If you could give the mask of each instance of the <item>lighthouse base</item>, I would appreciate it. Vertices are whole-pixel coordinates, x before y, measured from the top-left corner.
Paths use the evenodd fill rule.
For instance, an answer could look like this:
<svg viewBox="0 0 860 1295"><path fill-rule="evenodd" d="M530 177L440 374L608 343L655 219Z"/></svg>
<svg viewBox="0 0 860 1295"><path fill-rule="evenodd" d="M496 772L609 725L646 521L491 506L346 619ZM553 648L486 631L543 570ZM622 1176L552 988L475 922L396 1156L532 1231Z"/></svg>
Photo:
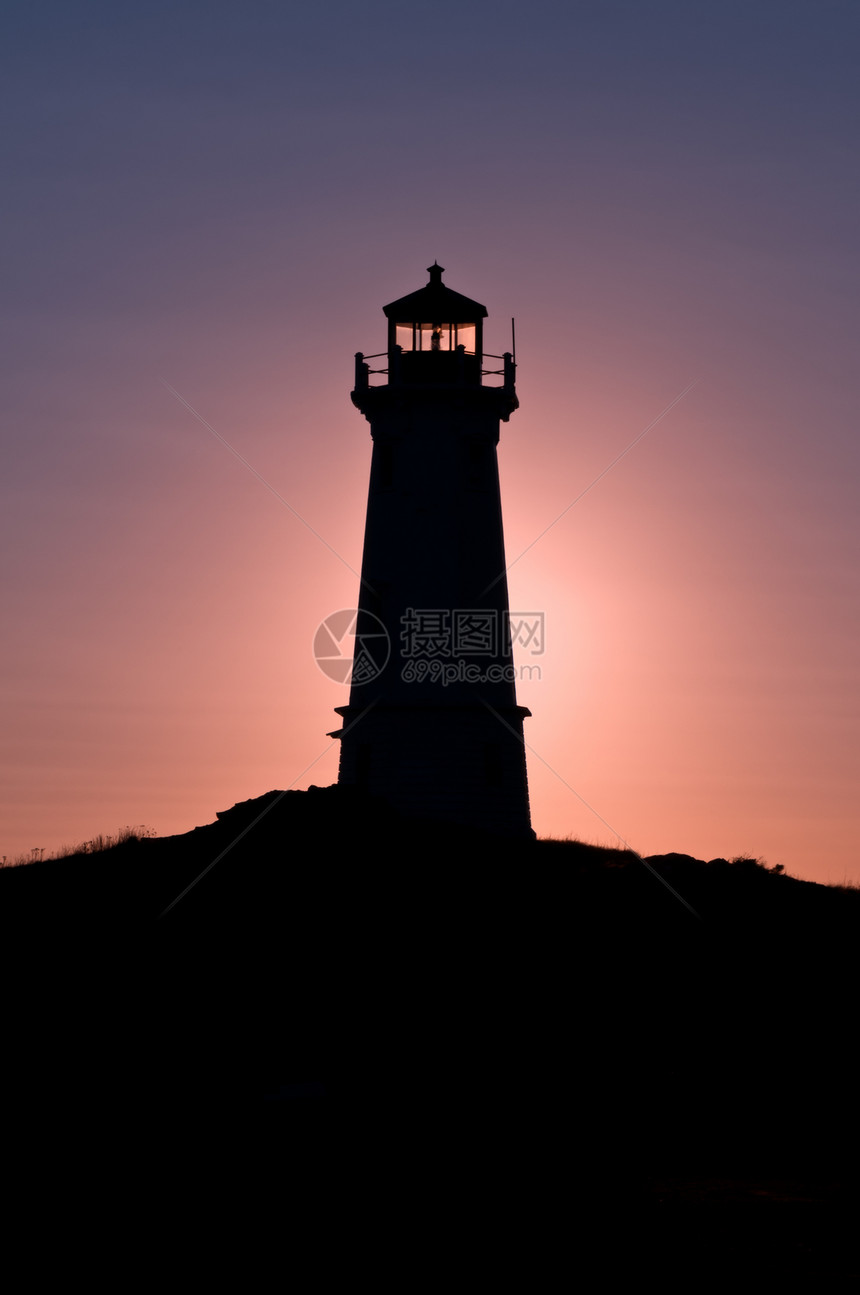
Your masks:
<svg viewBox="0 0 860 1295"><path fill-rule="evenodd" d="M527 707L509 707L502 710L482 706L446 707L394 706L378 703L365 709L355 705L336 708L345 725L329 735L342 740L338 783L355 786L388 803L396 811L408 817L457 824L509 836L533 837L530 820L523 728L523 720L531 715Z"/></svg>

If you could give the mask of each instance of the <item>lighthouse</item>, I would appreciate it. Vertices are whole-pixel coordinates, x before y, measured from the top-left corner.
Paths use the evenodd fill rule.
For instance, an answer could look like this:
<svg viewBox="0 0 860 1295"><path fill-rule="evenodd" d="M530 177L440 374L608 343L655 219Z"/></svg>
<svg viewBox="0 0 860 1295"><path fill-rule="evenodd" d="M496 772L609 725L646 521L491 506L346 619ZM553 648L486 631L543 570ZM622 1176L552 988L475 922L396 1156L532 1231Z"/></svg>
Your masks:
<svg viewBox="0 0 860 1295"><path fill-rule="evenodd" d="M501 425L517 408L514 355L487 356L482 349L486 308L442 283L443 268L433 263L426 286L385 306L388 347L377 355L356 354L353 403L369 422L373 446L349 705L337 708L344 725L330 736L341 739L339 783L361 787L407 817L479 828L502 835L531 836L523 733L527 709L516 704L497 453Z"/></svg>

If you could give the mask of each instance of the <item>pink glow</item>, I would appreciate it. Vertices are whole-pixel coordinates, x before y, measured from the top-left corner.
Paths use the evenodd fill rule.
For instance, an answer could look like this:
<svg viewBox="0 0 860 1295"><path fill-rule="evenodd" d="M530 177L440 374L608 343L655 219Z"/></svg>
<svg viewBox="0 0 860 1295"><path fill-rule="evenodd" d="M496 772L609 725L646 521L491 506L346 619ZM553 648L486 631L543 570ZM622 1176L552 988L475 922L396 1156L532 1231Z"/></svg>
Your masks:
<svg viewBox="0 0 860 1295"><path fill-rule="evenodd" d="M662 72L636 48L642 34L632 13L621 33L566 32L563 48L503 20L504 38L461 28L463 42L502 41L481 103L462 105L484 145L418 105L382 139L373 80L347 84L323 115L309 116L308 95L264 111L246 68L240 108L177 70L165 103L113 88L131 141L128 166L83 72L74 74L81 156L64 172L62 107L46 96L21 159L20 288L9 328L3 539L3 855L54 848L137 822L169 835L212 820L217 810L273 788L334 782L338 752L326 734L347 694L318 671L310 647L320 620L356 599L371 448L366 424L349 403L354 352L385 347L383 304L419 287L436 256L451 287L488 305L485 349L505 352L516 315L520 409L504 428L499 449L512 608L545 611L547 643L539 678L523 684L533 821L538 832L709 858L750 853L812 880L858 880L856 391L846 264L853 240L838 113L826 121L827 148L798 128L793 64L774 68L770 97L724 47L690 30ZM406 54L381 51L378 82L389 97ZM163 378L254 467L256 477L159 381ZM693 381L697 384L594 486L609 464ZM727 107L723 56L740 87ZM593 55L609 79L587 80Z"/></svg>

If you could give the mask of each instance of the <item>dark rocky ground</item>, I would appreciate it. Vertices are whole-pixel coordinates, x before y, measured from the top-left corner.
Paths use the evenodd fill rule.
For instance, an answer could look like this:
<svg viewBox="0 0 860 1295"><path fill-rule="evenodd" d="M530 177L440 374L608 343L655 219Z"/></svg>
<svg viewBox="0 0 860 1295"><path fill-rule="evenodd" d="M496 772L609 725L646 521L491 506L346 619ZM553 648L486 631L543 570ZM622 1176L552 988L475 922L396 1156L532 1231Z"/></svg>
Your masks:
<svg viewBox="0 0 860 1295"><path fill-rule="evenodd" d="M855 1275L857 1116L854 1091L859 893L803 883L754 863L702 862L678 855L650 859L571 843L506 841L426 824L405 823L337 787L263 797L219 815L218 822L178 837L127 842L108 852L0 871L0 928L5 963L6 1110L25 1120L64 1113L100 1128L232 1125L240 1112L275 1163L330 1165L347 1215L386 1220L386 1231L430 1258L459 1239L512 1273L534 1274L552 1251L610 1277L659 1273L693 1289L742 1271L767 1279L820 1280Z"/></svg>

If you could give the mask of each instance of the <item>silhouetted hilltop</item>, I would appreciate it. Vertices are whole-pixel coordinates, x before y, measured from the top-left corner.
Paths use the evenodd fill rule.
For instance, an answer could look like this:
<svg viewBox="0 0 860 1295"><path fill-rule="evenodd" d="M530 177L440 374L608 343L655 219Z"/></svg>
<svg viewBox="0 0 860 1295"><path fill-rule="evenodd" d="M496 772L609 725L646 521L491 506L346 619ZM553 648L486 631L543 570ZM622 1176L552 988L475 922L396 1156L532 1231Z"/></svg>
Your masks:
<svg viewBox="0 0 860 1295"><path fill-rule="evenodd" d="M723 1174L842 1181L858 1149L852 1088L859 892L799 881L752 860L698 860L679 854L649 857L567 841L515 841L442 825L404 820L344 787L269 793L218 814L215 822L175 837L130 839L107 851L0 870L0 921L13 1009L8 1027L19 1088L48 1100L57 1089L156 1110L236 1100L277 1104L294 1093L327 1093L314 1110L347 1111L384 1141L406 1122L416 1157L455 1137L480 1152L485 1169L502 1153L525 1161L542 1154L601 1184Z"/></svg>
<svg viewBox="0 0 860 1295"><path fill-rule="evenodd" d="M499 870L521 872L520 884L530 889L539 883L529 867L563 880L590 904L609 904L613 919L621 915L679 922L681 911L692 906L706 924L723 923L727 929L745 929L766 916L770 935L775 922L854 922L860 907L860 892L801 881L752 858L700 860L678 853L641 858L634 853L572 841L549 840L525 842L455 826L400 817L383 804L338 785L301 791L272 791L217 813L216 821L180 835L162 838L132 835L109 848L0 869L0 896L13 927L32 918L37 923L82 921L88 925L148 922L166 910L209 908L230 892L233 905L251 901L253 884L274 888L319 884L337 874L339 886L349 889L359 881L372 888L374 869L395 870L416 881L428 871L464 891L481 885L493 869L495 886L506 887Z"/></svg>

